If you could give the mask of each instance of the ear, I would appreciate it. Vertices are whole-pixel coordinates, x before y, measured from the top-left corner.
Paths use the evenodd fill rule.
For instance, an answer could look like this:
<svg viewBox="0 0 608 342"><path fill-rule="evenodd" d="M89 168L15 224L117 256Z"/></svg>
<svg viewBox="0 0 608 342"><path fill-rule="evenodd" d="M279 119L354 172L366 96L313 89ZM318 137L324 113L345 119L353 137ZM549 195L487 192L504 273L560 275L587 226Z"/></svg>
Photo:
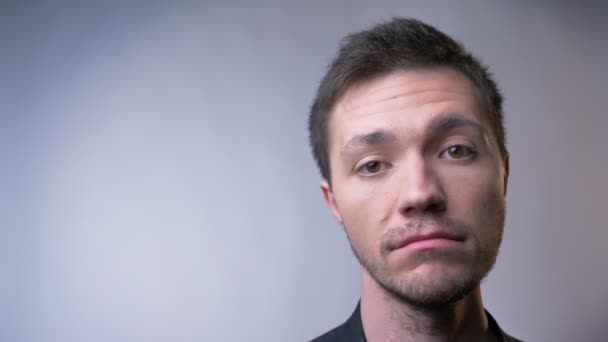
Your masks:
<svg viewBox="0 0 608 342"><path fill-rule="evenodd" d="M509 154L507 154L503 161L504 173L503 185L504 189L504 195L506 196L508 184L508 178L510 170L510 164L509 166L510 161Z"/></svg>
<svg viewBox="0 0 608 342"><path fill-rule="evenodd" d="M340 213L333 193L327 180L323 179L320 185L323 196L325 201L331 210L332 213L338 224L343 225L343 221Z"/></svg>

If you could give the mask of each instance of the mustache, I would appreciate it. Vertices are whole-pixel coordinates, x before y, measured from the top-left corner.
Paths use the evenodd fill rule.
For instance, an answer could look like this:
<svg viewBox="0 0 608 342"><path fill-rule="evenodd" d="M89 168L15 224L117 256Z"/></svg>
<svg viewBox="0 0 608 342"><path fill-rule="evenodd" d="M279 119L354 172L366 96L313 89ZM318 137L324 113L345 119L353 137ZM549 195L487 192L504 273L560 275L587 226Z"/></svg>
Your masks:
<svg viewBox="0 0 608 342"><path fill-rule="evenodd" d="M414 236L433 234L440 234L455 239L464 239L469 229L464 225L447 218L434 216L432 217L421 217L390 228L384 233L381 239L381 250L384 255L394 249L398 248L404 244L404 242Z"/></svg>

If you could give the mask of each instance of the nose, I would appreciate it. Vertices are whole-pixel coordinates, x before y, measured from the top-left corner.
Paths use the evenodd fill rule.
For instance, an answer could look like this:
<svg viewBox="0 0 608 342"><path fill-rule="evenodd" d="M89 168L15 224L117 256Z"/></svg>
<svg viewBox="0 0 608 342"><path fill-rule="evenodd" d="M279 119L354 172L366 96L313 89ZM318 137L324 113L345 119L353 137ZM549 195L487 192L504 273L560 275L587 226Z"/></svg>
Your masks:
<svg viewBox="0 0 608 342"><path fill-rule="evenodd" d="M440 181L432 165L421 156L412 156L404 165L401 177L401 183L398 202L399 210L402 215L408 216L441 212L446 210L446 199L441 187Z"/></svg>

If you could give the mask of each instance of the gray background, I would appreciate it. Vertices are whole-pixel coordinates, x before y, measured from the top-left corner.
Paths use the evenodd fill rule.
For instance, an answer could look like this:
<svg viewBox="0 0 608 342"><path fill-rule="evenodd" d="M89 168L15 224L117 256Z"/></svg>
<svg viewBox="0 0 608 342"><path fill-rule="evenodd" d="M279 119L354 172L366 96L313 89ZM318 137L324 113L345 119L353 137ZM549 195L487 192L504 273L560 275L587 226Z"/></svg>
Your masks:
<svg viewBox="0 0 608 342"><path fill-rule="evenodd" d="M3 1L0 7L1 192L0 269L0 341L305 341L346 320L359 294L358 267L344 236L323 203L318 185L319 178L307 145L306 118L315 88L343 35L397 15L418 17L453 35L489 64L504 92L511 170L505 239L497 265L482 287L486 306L507 332L530 341L604 341L608 293L606 207L608 155L606 151L607 6L599 2L423 2L392 1L370 2L209 2L39 3Z"/></svg>

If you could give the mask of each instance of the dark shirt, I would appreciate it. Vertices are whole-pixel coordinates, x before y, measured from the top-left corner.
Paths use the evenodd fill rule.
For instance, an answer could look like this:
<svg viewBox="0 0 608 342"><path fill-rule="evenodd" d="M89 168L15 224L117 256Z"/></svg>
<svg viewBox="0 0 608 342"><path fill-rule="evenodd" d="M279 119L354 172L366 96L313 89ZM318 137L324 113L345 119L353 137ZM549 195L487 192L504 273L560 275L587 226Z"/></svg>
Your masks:
<svg viewBox="0 0 608 342"><path fill-rule="evenodd" d="M361 320L360 307L360 303L358 303L356 308L352 315L345 323L326 333L310 341L312 342L366 342L367 340L364 333ZM522 342L522 341L507 335L499 326L493 317L486 310L485 312L489 323L489 327L496 337L499 342Z"/></svg>

